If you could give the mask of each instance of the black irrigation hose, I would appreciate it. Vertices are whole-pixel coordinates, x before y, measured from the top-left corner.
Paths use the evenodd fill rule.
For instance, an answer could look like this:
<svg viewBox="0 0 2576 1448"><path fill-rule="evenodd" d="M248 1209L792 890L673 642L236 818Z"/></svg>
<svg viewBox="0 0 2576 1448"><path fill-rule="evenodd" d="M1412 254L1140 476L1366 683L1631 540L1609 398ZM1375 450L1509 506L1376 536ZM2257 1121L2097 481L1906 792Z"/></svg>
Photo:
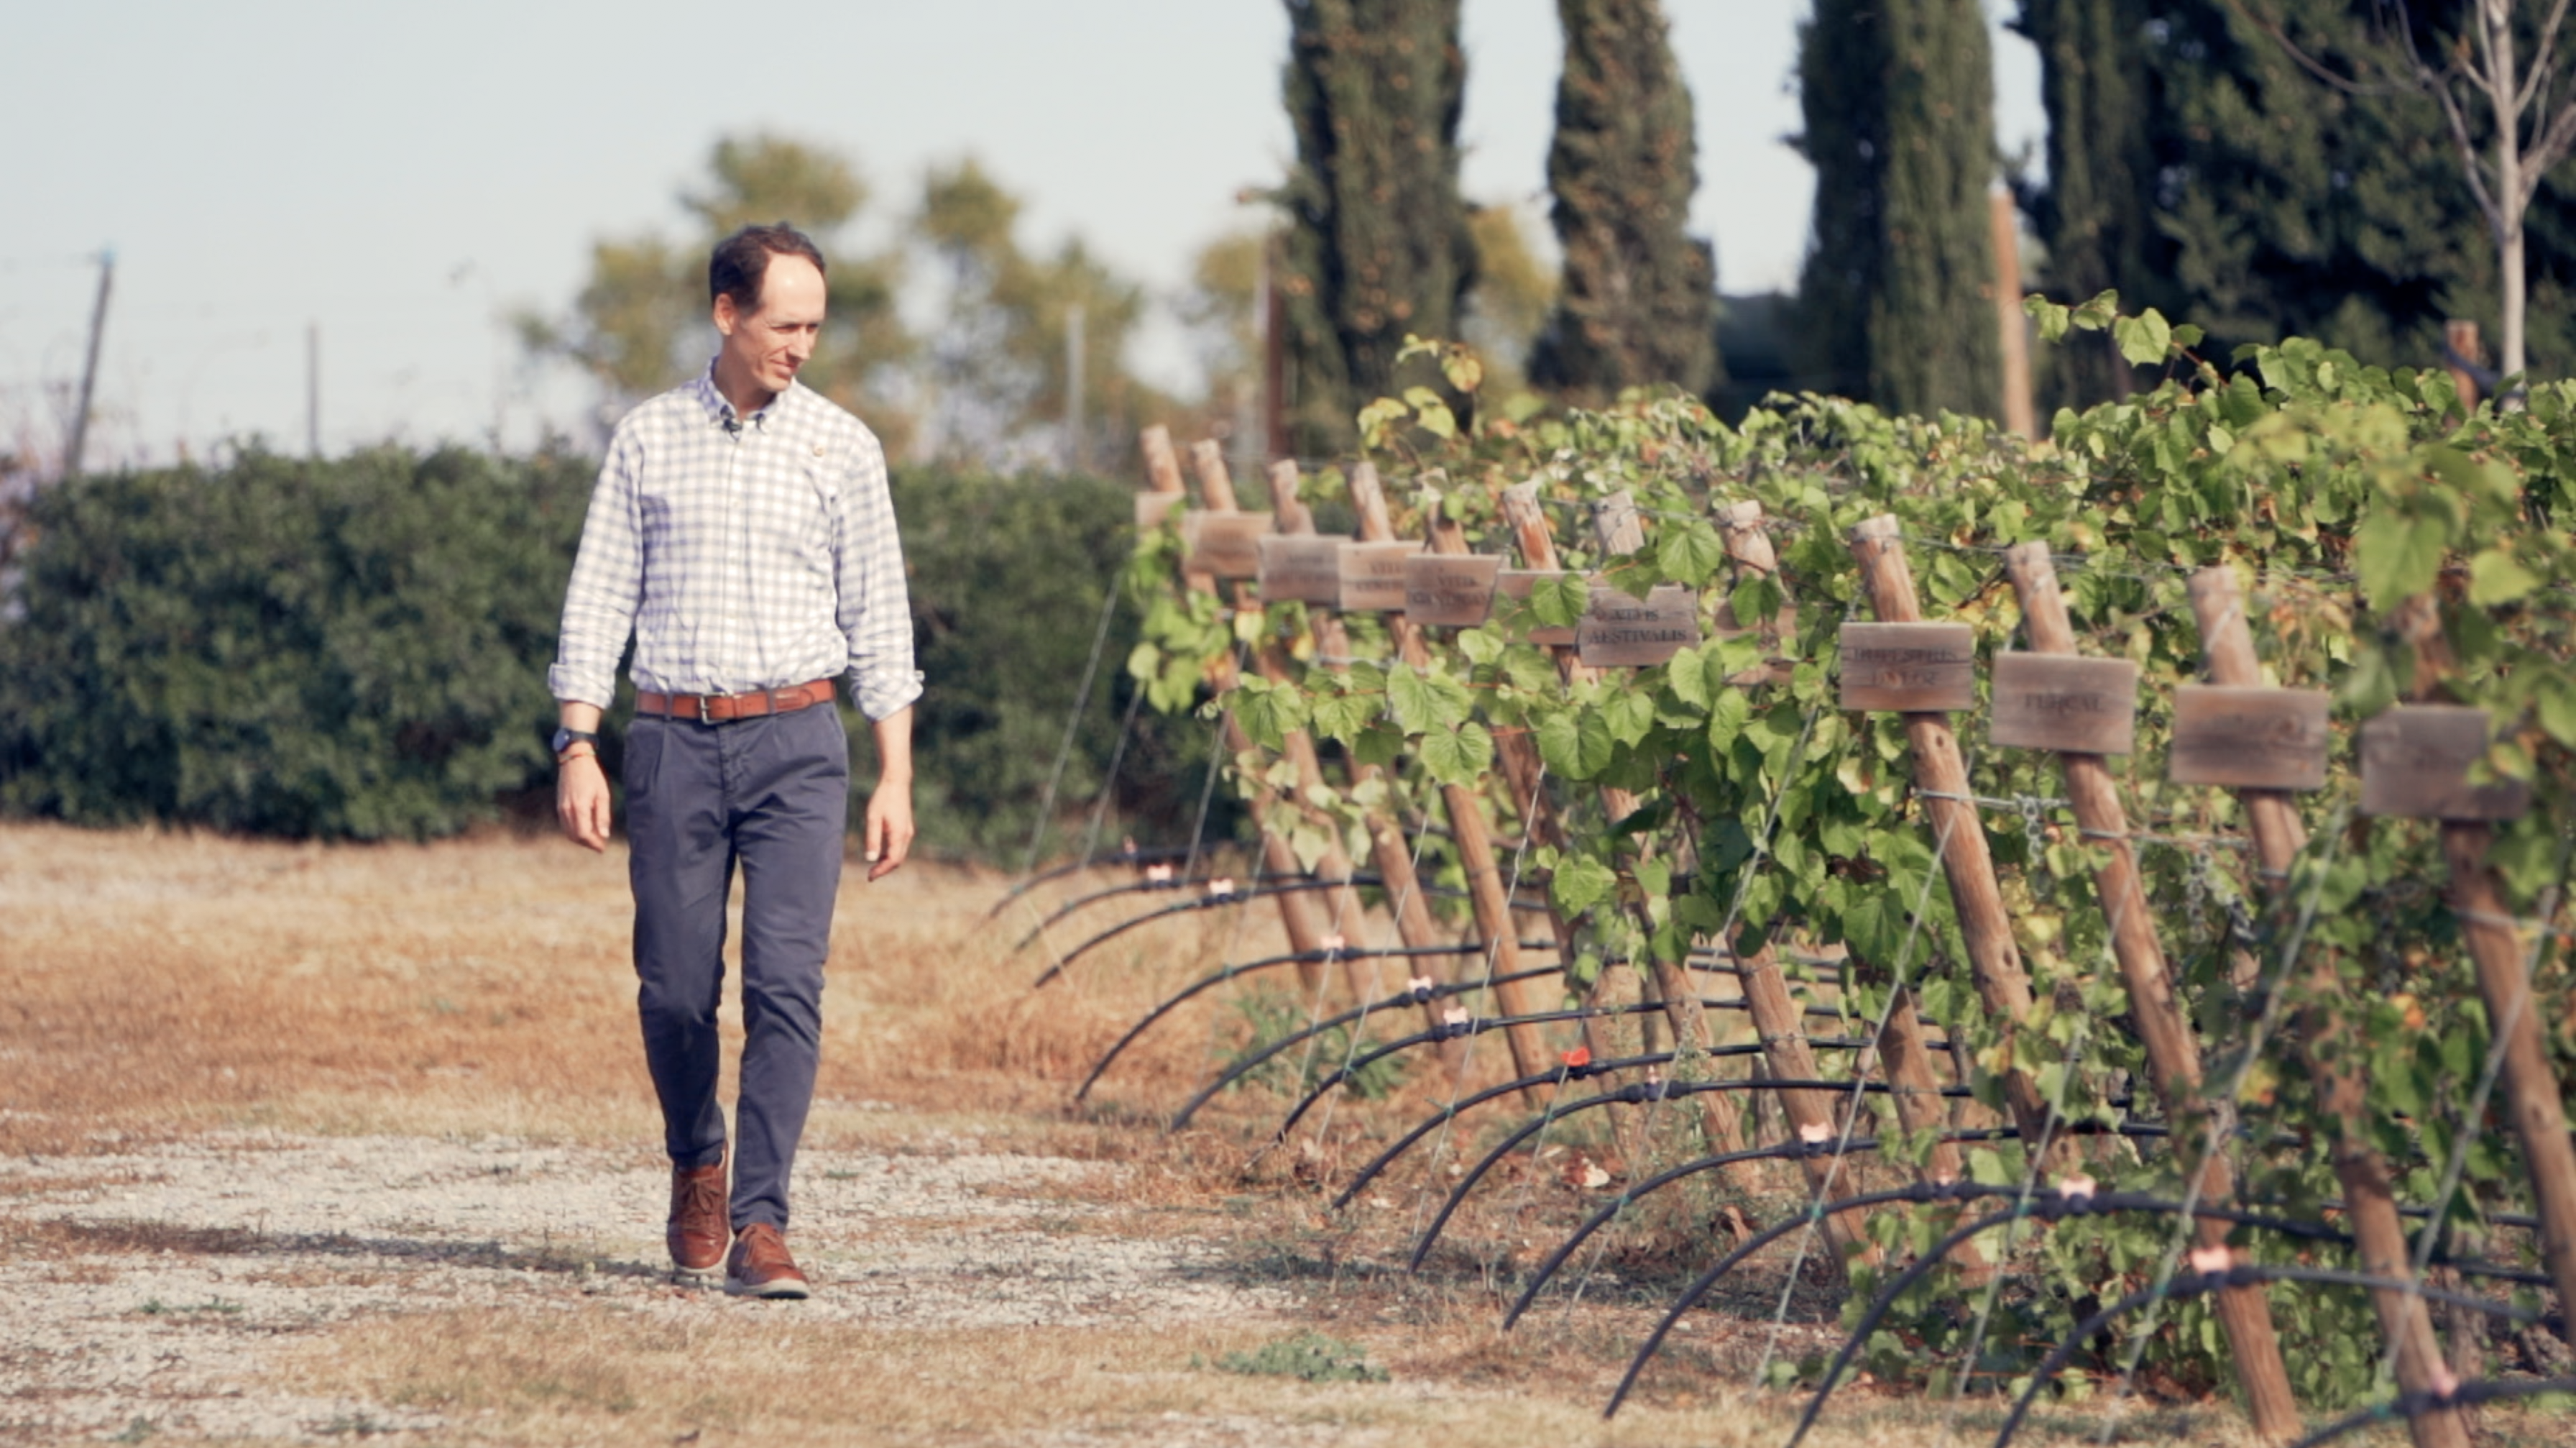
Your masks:
<svg viewBox="0 0 2576 1448"><path fill-rule="evenodd" d="M1722 1080L1637 1082L1560 1108L1554 1104L1510 1133L1461 1179L1419 1241L1408 1261L1408 1271L1417 1271L1448 1222L1476 1184L1517 1145L1556 1121L1598 1106L1645 1103L1707 1092L1772 1089L1888 1092L1891 1088L1886 1083L1758 1078ZM1936 1094L1945 1097L1965 1097L1971 1094L1967 1087L1940 1088Z"/></svg>
<svg viewBox="0 0 2576 1448"><path fill-rule="evenodd" d="M1672 1062L1678 1053L1669 1051L1619 1059L1592 1062L1528 1076L1485 1089L1449 1105L1419 1123L1364 1167L1329 1207L1340 1211L1395 1159L1428 1134L1470 1108L1522 1089ZM1748 1055L1766 1049L1761 1045L1704 1048L1695 1054L1711 1057ZM1823 1040L1804 1038L1813 1049L1860 1049L1864 1042ZM1831 1016L1835 1012L1810 1011Z"/></svg>
<svg viewBox="0 0 2576 1448"><path fill-rule="evenodd" d="M1061 904L1013 948L1024 948L1044 930L1092 903L1131 894L1175 892L1230 877L1197 876L1164 880L1135 881L1082 895ZM1346 887L1385 889L1384 877L1368 872L1356 872L1345 878L1330 879L1308 873L1283 878L1308 888ZM1429 898L1467 899L1470 893L1461 889L1418 883L1416 892ZM1545 908L1537 901L1513 901L1512 909L1530 911ZM1210 898L1222 900L1230 897L1222 895Z"/></svg>
<svg viewBox="0 0 2576 1448"><path fill-rule="evenodd" d="M1150 849L1127 849L1111 855L1067 862L1030 876L1012 887L988 911L987 919L996 919L1009 904L1036 886L1088 868L1165 862L1188 857L1193 851L1180 847Z"/></svg>
<svg viewBox="0 0 2576 1448"><path fill-rule="evenodd" d="M1327 950L1286 954L1221 968L1157 1005L1102 1056L1073 1097L1079 1102L1126 1047L1163 1016L1205 990L1252 973L1286 964L1327 963L1365 959L1449 956L1481 953L1487 947L1479 941L1443 946ZM1393 997L1389 1009L1425 1002L1444 992L1434 989ZM1522 941L1523 948L1551 949L1554 941ZM1477 983L1470 982L1455 989L1475 989Z"/></svg>
<svg viewBox="0 0 2576 1448"><path fill-rule="evenodd" d="M1406 992L1377 1003L1364 1004L1336 1016L1319 1021L1241 1056L1191 1098L1167 1125L1167 1130L1183 1130L1199 1108L1240 1078L1282 1052L1320 1033L1379 1012L1395 1010L1447 996L1474 993L1495 985L1560 974L1559 966L1544 966L1492 977L1433 986L1425 990Z"/></svg>
<svg viewBox="0 0 2576 1448"><path fill-rule="evenodd" d="M2054 1187L1953 1231L1887 1283L1833 1358L1785 1448L1795 1448L1813 1424L1842 1373L1903 1292L1941 1264L1958 1245L1983 1230L2026 1215L2047 1220L2134 1211L2193 1215L2261 1227L2308 1239L2350 1241L2348 1236L2317 1224L2265 1218L2258 1214L2222 1207L2188 1207L2181 1202L2132 1193L2086 1191L2072 1194Z"/></svg>
<svg viewBox="0 0 2576 1448"><path fill-rule="evenodd" d="M2492 1401L2558 1394L2576 1395L2576 1377L2534 1380L2481 1380L2458 1385L2446 1393L2429 1391L2402 1394L2392 1401L2357 1411L2296 1442L2291 1448L2317 1448L2354 1431L2402 1417L2409 1420L2423 1413L2445 1408L2469 1407Z"/></svg>
<svg viewBox="0 0 2576 1448"><path fill-rule="evenodd" d="M2085 1344L2115 1319L2164 1298L2190 1298L2229 1287L2256 1285L2280 1280L2408 1291L2420 1297L2522 1322L2540 1321L2543 1315L2535 1311L2374 1274L2245 1263L2212 1272L2190 1271L2176 1275L2165 1284L2140 1288L2077 1324L2040 1364L1999 1429L1993 1448L2006 1448L2038 1395Z"/></svg>

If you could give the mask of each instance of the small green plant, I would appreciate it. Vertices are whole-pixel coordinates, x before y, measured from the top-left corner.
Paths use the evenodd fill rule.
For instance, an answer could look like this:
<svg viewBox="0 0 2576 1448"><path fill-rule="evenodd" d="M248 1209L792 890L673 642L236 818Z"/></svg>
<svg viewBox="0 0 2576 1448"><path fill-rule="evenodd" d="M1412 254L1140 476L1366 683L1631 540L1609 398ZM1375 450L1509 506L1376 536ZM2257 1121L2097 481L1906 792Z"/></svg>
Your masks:
<svg viewBox="0 0 2576 1448"><path fill-rule="evenodd" d="M111 1438L110 1442L128 1444L144 1442L157 1433L157 1425L153 1419L138 1415L130 1420L126 1427Z"/></svg>
<svg viewBox="0 0 2576 1448"><path fill-rule="evenodd" d="M1275 1091L1305 1094L1331 1074L1369 1052L1377 1044L1364 1036L1355 1041L1349 1029L1339 1026L1319 1032L1301 1047L1284 1052L1239 1079L1236 1085L1256 1085ZM1265 1044L1306 1028L1313 1019L1309 1005L1289 993L1260 989L1241 997L1234 1010L1250 1025L1252 1044ZM1343 1083L1344 1088L1369 1101L1391 1094L1403 1081L1410 1061L1398 1053L1374 1061L1352 1073Z"/></svg>
<svg viewBox="0 0 2576 1448"><path fill-rule="evenodd" d="M1219 1371L1248 1375L1293 1377L1306 1382L1387 1382L1392 1376L1387 1369L1367 1363L1363 1346L1346 1343L1311 1330L1267 1343L1251 1351L1226 1353L1214 1363Z"/></svg>

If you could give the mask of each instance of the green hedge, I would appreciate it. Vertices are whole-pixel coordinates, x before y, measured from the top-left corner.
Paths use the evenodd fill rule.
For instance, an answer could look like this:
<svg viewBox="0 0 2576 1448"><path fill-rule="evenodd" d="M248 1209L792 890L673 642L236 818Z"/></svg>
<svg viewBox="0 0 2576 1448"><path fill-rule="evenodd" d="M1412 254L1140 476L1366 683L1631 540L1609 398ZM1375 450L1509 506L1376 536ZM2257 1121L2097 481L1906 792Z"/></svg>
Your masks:
<svg viewBox="0 0 2576 1448"><path fill-rule="evenodd" d="M552 785L544 744L554 711L545 686L563 590L597 464L559 452L510 460L452 448L422 454L391 446L319 463L248 450L226 465L89 477L43 491L29 505L0 639L0 810L105 825L150 820L288 837L422 838L451 833L519 803L542 818ZM1103 592L1128 549L1129 489L1098 480L1004 479L907 470L895 479L929 691L917 712L918 791L925 848L1018 863L1094 639ZM1121 773L1121 822L1152 840L1189 829L1205 754L1204 726L1146 716ZM1127 696L1121 663L1136 637L1132 619L1118 619L1061 793L1067 814L1096 797Z"/></svg>

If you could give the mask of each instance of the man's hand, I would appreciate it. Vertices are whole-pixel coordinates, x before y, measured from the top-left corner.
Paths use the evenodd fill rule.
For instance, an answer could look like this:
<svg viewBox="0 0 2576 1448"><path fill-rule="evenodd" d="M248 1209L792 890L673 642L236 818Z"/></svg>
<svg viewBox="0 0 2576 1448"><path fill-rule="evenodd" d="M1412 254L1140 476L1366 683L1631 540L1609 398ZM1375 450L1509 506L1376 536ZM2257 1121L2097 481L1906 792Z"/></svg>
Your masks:
<svg viewBox="0 0 2576 1448"><path fill-rule="evenodd" d="M596 751L585 746L578 748L573 756L559 765L557 800L558 818L568 839L593 851L604 852L609 840L612 820L611 793Z"/></svg>
<svg viewBox="0 0 2576 1448"><path fill-rule="evenodd" d="M864 855L870 865L867 880L874 883L903 865L915 833L911 789L913 775L910 746L911 707L907 706L872 725L880 778L866 810L863 832Z"/></svg>
<svg viewBox="0 0 2576 1448"><path fill-rule="evenodd" d="M872 793L864 816L863 839L865 858L871 864L866 879L872 883L895 871L904 863L915 833L910 782L881 781Z"/></svg>

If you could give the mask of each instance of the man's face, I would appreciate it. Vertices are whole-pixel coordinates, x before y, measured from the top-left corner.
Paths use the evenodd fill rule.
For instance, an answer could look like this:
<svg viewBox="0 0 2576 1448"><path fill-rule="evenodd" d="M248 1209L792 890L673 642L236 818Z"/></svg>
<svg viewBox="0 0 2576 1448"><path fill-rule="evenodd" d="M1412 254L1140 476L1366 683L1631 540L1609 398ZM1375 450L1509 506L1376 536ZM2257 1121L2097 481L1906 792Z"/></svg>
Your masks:
<svg viewBox="0 0 2576 1448"><path fill-rule="evenodd" d="M762 389L773 394L785 391L814 352L825 311L826 290L822 273L802 256L772 254L768 261L757 309L746 313L737 309L730 297L720 296L714 302L714 320L723 337L722 350L737 374L749 377Z"/></svg>

